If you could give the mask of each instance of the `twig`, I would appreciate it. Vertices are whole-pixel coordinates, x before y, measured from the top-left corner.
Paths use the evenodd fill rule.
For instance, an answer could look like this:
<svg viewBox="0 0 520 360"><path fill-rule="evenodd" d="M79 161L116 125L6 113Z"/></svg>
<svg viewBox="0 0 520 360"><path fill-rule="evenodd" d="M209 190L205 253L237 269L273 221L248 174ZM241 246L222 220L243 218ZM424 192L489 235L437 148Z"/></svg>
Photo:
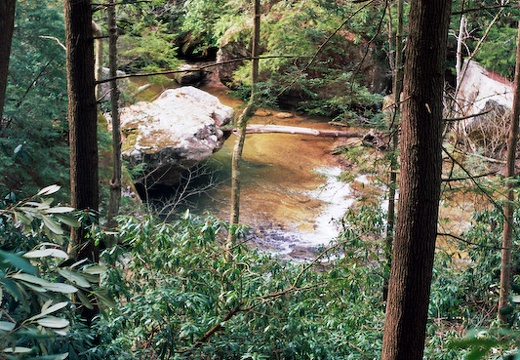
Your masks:
<svg viewBox="0 0 520 360"><path fill-rule="evenodd" d="M33 87L33 86L37 84L37 83L40 78L44 73L54 59L56 57L53 57L45 64L37 75L27 88L25 92L14 107L19 108Z"/></svg>
<svg viewBox="0 0 520 360"><path fill-rule="evenodd" d="M461 11L455 11L450 14L454 15L460 15L469 13L474 12L487 10L496 9L508 8L512 7L508 4L503 4L505 5L500 5L484 6L476 8L465 9Z"/></svg>
<svg viewBox="0 0 520 360"><path fill-rule="evenodd" d="M497 171L493 171L491 172L490 172L478 175L474 175L470 177L449 178L443 179L442 178L442 182L447 182L445 183L452 182L463 181L468 180L485 177L492 175L494 175L498 172Z"/></svg>
<svg viewBox="0 0 520 360"><path fill-rule="evenodd" d="M53 40L58 43L59 46L66 50L66 47L58 38L50 36L40 35L39 37L43 39L49 39Z"/></svg>
<svg viewBox="0 0 520 360"><path fill-rule="evenodd" d="M383 11L382 9L382 14L378 24L378 26L373 36L369 41L367 45L364 53L362 58L358 63L354 72L352 78L354 78L358 75L361 70L361 65L363 64L367 57L370 50L371 44L375 41L376 37L380 34L385 16L386 10L388 7L388 1L385 1L385 5ZM354 82L352 80L350 87L350 93L354 92L353 91Z"/></svg>
<svg viewBox="0 0 520 360"><path fill-rule="evenodd" d="M493 246L480 244L474 243L458 236L448 233L437 233L438 236L441 236L450 237L466 244L478 247L492 249L496 250L500 250L504 249L504 248L497 246Z"/></svg>
<svg viewBox="0 0 520 360"><path fill-rule="evenodd" d="M498 204L488 191L485 189L476 181L474 176L456 159L443 147L442 150L443 148L444 153L448 155L449 158L461 168L463 172L467 174L469 180L471 180L477 187L488 199L493 205L503 213L502 207Z"/></svg>
<svg viewBox="0 0 520 360"><path fill-rule="evenodd" d="M475 117L487 114L492 111L490 110L488 110L486 111L461 117L453 118L443 118L442 120L446 122L454 122L464 120Z"/></svg>

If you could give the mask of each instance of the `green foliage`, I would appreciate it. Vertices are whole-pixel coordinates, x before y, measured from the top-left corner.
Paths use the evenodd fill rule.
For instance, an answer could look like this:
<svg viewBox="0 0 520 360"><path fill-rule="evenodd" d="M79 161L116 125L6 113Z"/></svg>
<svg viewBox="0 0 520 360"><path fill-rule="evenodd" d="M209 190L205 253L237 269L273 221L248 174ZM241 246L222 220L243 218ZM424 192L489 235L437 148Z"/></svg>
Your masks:
<svg viewBox="0 0 520 360"><path fill-rule="evenodd" d="M497 298L499 285L501 253L499 247L501 243L503 224L503 218L502 209L493 208L493 209L477 212L474 217L471 229L463 235L465 239L473 245L468 248L464 246L471 260L471 264L464 270L466 289L469 303L491 306ZM520 257L518 253L513 252L512 257L512 270L513 274L519 274ZM514 227L517 228L520 221L520 212L515 211L514 218ZM518 246L520 239L517 234L513 233L513 246Z"/></svg>
<svg viewBox="0 0 520 360"><path fill-rule="evenodd" d="M33 194L41 187L49 183L56 183L64 186L68 186L68 162L66 108L67 104L65 74L63 67L65 60L65 51L58 43L64 40L63 11L61 2L50 0L42 1L21 1L17 3L16 19L9 73L7 94L3 118L0 125L0 186L15 191L23 196Z"/></svg>
<svg viewBox="0 0 520 360"><path fill-rule="evenodd" d="M202 52L208 48L218 46L218 40L223 34L222 30L216 29L217 23L226 23L229 27L230 23L227 21L222 21L221 18L228 16L232 13L234 8L235 13L238 9L233 7L230 1L220 0L215 1L193 0L187 0L184 4L184 15L182 23L182 30L189 32L193 43L197 43Z"/></svg>
<svg viewBox="0 0 520 360"><path fill-rule="evenodd" d="M175 69L180 63L176 58L177 53L175 45L175 40L178 34L176 27L180 11L176 6L167 2L154 0L150 2L143 2L135 4L129 4L117 8L118 24L121 33L118 39L119 61L119 67L128 72L134 72L139 69L147 71L154 71L164 69Z"/></svg>
<svg viewBox="0 0 520 360"><path fill-rule="evenodd" d="M162 69L174 69L179 65L179 61L175 57L176 51L172 44L174 39L173 35L167 33L166 26L162 24L157 24L157 28L149 28L141 29L139 36L124 36L120 37L121 57L121 66L129 70L140 69L144 71L158 71Z"/></svg>
<svg viewBox="0 0 520 360"><path fill-rule="evenodd" d="M507 78L512 79L514 75L516 56L516 47L518 31L517 28L511 27L495 27L490 30L487 41L483 45L480 51L477 53L476 60L480 62L484 67L497 73Z"/></svg>
<svg viewBox="0 0 520 360"><path fill-rule="evenodd" d="M262 22L262 42L263 56L274 56L260 62L260 73L262 94L270 94L269 103L278 101L294 105L299 109L312 114L330 116L338 116L337 120L359 122L360 118L372 118L382 100L380 95L369 93L367 80L362 76L364 63L374 61L374 52L370 51L367 58L362 61L363 56L354 44L365 43L375 35L377 30L377 18L381 14L375 9L359 12L347 26L335 35L328 39L354 10L348 6L339 6L323 2L281 2L274 4ZM250 87L250 66L247 62L235 72L234 85ZM235 31L235 35L247 46L250 30L247 26ZM286 31L289 27L293 31ZM320 46L328 41L326 45Z"/></svg>
<svg viewBox="0 0 520 360"><path fill-rule="evenodd" d="M519 303L520 286L518 286L520 257L514 251L512 255L512 264L513 280L509 306L503 308L509 320L508 329L502 329L496 318L496 305L499 294L501 251L500 247L503 225L503 217L502 208L494 208L474 213L471 228L461 236L465 242L458 242L458 251L469 257L463 264L455 262L459 255L453 252L438 252L435 265L430 303L430 317L437 320L429 326L429 345L426 349L427 358L450 359L460 359L462 354L466 354L465 359L515 359L518 355L518 338L520 310ZM513 227L517 229L520 222L520 212L515 210ZM517 247L520 240L517 233L513 231L513 246ZM442 343L438 342L440 333L445 339ZM462 330L469 330L465 337Z"/></svg>
<svg viewBox="0 0 520 360"><path fill-rule="evenodd" d="M53 200L47 196L57 193L60 187L53 185L41 190L32 198L16 203L4 200L0 207L0 237L1 241L0 260L0 350L2 358L15 359L35 358L35 356L52 359L78 358L77 354L90 348L89 334L80 323L75 310L81 305L92 309L92 295L98 292L99 275L105 272L106 268L82 262L67 262L69 257L65 251L67 244L65 240L62 225L79 226L78 222L71 215L72 208L52 205ZM71 294L76 296L77 302L71 302Z"/></svg>
<svg viewBox="0 0 520 360"><path fill-rule="evenodd" d="M122 252L113 251L111 255L124 260L120 274L112 274L113 281L107 279L106 286L110 292L120 294L120 304L108 312L99 331L104 336L101 347L95 350L104 356L124 359L139 358L175 358L264 359L272 358L289 359L333 359L376 358L379 351L381 332L373 329L381 328L383 317L379 291L381 280L373 266L361 266L367 259L367 253L355 247L361 245L356 236L344 238L314 261L300 264L284 261L238 245L230 261L218 240L224 225L215 219L188 216L172 224L157 223L153 218L138 219L126 218L121 221L120 235L124 241Z"/></svg>

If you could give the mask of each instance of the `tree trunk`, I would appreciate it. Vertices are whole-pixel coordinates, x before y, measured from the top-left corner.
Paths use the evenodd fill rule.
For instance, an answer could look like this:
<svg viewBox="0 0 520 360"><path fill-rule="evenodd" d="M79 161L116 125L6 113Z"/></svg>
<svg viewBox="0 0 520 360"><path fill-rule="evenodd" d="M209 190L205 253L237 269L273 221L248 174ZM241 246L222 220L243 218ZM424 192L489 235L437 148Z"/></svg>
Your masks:
<svg viewBox="0 0 520 360"><path fill-rule="evenodd" d="M113 161L113 174L110 183L110 199L107 214L107 224L109 229L113 230L117 225L115 218L119 212L121 196L122 170L121 138L119 112L118 109L119 95L119 91L116 78L117 74L117 28L116 15L115 0L110 0L108 8L109 44L109 63L110 71L109 78L114 79L110 81L110 92L112 127ZM108 243L114 244L113 238Z"/></svg>
<svg viewBox="0 0 520 360"><path fill-rule="evenodd" d="M397 29L395 39L395 58L394 62L392 91L394 100L393 114L389 129L392 141L391 143L390 174L388 200L387 223L385 246L385 252L388 269L391 265L392 251L394 238L395 212L398 164L397 157L398 142L399 138L398 133L401 103L400 96L402 91L403 71L403 41L404 25L403 27L404 0L398 0L398 8ZM385 282L383 288L383 301L387 301L388 291L388 277L385 276Z"/></svg>
<svg viewBox="0 0 520 360"><path fill-rule="evenodd" d="M459 31L457 39L456 62L456 89L459 89L463 77L462 75L463 55L462 48L463 50L464 35L466 31L466 18L464 14L462 14L460 20Z"/></svg>
<svg viewBox="0 0 520 360"><path fill-rule="evenodd" d="M516 60L513 107L511 122L507 144L507 163L506 168L507 190L507 200L504 207L504 224L502 238L502 251L499 304L499 317L502 322L506 322L508 317L500 311L509 304L508 296L509 298L511 275L511 261L513 222L514 208L515 210L513 183L511 179L515 174L516 150L518 138L518 132L520 112L520 23L519 21Z"/></svg>
<svg viewBox="0 0 520 360"><path fill-rule="evenodd" d="M101 27L93 21L92 24L93 31L93 35L95 39L95 80L98 81L102 80L103 70L102 60L103 56L103 39L101 39L103 33ZM103 96L102 91L102 87L99 83L96 87L96 97L99 102Z"/></svg>
<svg viewBox="0 0 520 360"><path fill-rule="evenodd" d="M88 220L78 229L73 229L71 236L71 245L72 255L79 260L86 258L93 261L98 261L98 250L91 238L87 236L89 226L96 221L99 202L98 175L97 113L95 93L94 66L94 48L92 32L92 14L90 0L64 0L65 16L67 73L68 110L70 153L70 168L71 202L73 207L88 214Z"/></svg>
<svg viewBox="0 0 520 360"><path fill-rule="evenodd" d="M0 57L0 126L2 120L7 84L7 79L11 49L13 30L14 30L15 10L16 0L2 0L0 3Z"/></svg>
<svg viewBox="0 0 520 360"><path fill-rule="evenodd" d="M410 3L409 30L404 69L404 101L402 105L402 128L400 148L401 152L398 212L387 303L382 355L382 360L421 360L423 355L427 317L435 247L441 179L442 112L443 108L444 69L446 57L447 36L451 6L451 0L418 0Z"/></svg>
<svg viewBox="0 0 520 360"><path fill-rule="evenodd" d="M230 221L226 249L228 253L228 257L231 257L231 251L236 239L236 226L239 222L240 200L240 165L246 133L247 121L253 115L255 111L257 93L256 92L256 85L258 81L258 70L259 66L258 62L260 33L260 0L254 0L254 24L252 44L252 68L251 79L252 83L251 94L249 102L237 121L237 138L234 149L232 159L232 173L231 196L231 202Z"/></svg>

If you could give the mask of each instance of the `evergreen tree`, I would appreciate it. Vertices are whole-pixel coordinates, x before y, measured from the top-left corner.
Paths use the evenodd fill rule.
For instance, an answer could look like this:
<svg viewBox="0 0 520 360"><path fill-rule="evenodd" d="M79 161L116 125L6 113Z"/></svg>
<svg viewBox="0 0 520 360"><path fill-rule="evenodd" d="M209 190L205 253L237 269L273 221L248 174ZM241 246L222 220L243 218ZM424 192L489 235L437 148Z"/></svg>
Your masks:
<svg viewBox="0 0 520 360"><path fill-rule="evenodd" d="M437 230L437 224L440 193L442 159L441 154L444 71L447 49L447 37L451 7L451 0L421 1L413 1L410 8L410 22L404 69L404 99L402 111L401 156L398 212L387 303L382 359L387 360L419 360L423 358L425 336Z"/></svg>

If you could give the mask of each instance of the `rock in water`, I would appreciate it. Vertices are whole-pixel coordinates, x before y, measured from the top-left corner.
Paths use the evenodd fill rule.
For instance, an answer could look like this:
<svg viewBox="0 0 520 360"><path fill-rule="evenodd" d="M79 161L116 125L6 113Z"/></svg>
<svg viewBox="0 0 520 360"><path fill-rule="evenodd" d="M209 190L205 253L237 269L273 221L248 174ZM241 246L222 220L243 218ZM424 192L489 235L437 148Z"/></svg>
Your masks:
<svg viewBox="0 0 520 360"><path fill-rule="evenodd" d="M209 157L221 148L225 140L224 135L220 127L232 121L235 111L230 107L224 105L214 96L193 87L181 87L183 88L166 90L154 102L140 102L123 109L120 115L122 132L124 136L123 143L123 157L129 162L131 169L141 165L143 169L140 176L135 181L146 189L159 185L164 186L172 186L180 182L183 173Z"/></svg>

